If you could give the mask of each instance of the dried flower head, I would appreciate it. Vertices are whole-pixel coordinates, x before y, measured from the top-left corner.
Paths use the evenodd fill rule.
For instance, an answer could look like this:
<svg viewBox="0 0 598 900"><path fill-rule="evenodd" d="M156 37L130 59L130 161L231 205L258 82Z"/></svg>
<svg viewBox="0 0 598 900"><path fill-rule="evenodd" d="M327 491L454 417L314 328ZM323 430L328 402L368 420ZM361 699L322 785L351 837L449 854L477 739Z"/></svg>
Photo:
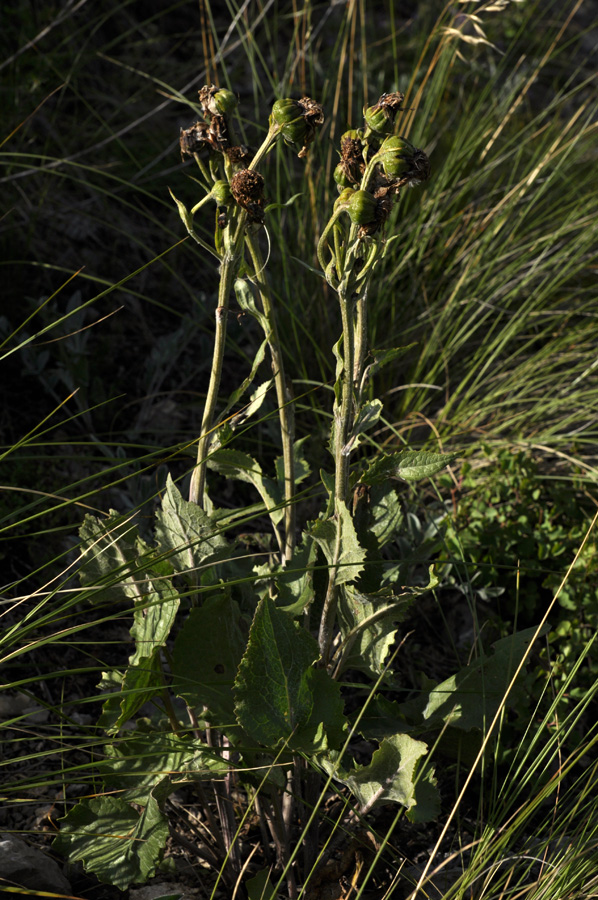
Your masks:
<svg viewBox="0 0 598 900"><path fill-rule="evenodd" d="M245 167L251 161L252 154L248 147L243 144L229 147L224 151L231 163L235 166L241 165Z"/></svg>
<svg viewBox="0 0 598 900"><path fill-rule="evenodd" d="M188 129L181 129L180 136L180 143L181 155L192 155L208 149L223 153L229 146L228 132L225 119L221 116L213 116L209 122L198 121Z"/></svg>
<svg viewBox="0 0 598 900"><path fill-rule="evenodd" d="M248 217L250 222L262 224L264 220L264 177L254 170L244 169L235 173L231 179L230 186L233 197L240 206L248 212Z"/></svg>
<svg viewBox="0 0 598 900"><path fill-rule="evenodd" d="M364 151L367 147L362 140L362 135L356 129L345 133L341 138L341 158L335 170L334 177L337 183L342 187L359 183L365 169Z"/></svg>
<svg viewBox="0 0 598 900"><path fill-rule="evenodd" d="M195 153L199 153L209 145L209 126L204 122L197 121L190 127L186 129L180 129L180 137L179 141L181 154L181 158L186 155L191 156Z"/></svg>

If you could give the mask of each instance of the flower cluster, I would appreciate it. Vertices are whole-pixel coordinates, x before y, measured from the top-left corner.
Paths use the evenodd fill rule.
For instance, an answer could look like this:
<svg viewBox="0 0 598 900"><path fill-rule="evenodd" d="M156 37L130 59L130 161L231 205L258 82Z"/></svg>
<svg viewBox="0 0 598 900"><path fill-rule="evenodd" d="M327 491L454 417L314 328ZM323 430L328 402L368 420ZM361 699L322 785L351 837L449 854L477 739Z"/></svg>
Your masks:
<svg viewBox="0 0 598 900"><path fill-rule="evenodd" d="M317 130L324 120L322 107L308 96L299 100L282 99L275 102L271 112L268 133L264 142L254 155L249 148L237 141L229 117L237 108L237 97L229 90L219 88L212 84L203 86L199 92L199 103L203 117L187 128L180 131L180 145L181 157L194 157L207 183L207 195L191 209L191 218L208 198L215 201L218 209L217 228L224 229L231 223L230 211L244 210L249 224L263 225L265 212L264 179L256 171L258 165L280 136L288 144L301 146L299 157L305 157L309 143L313 141Z"/></svg>
<svg viewBox="0 0 598 900"><path fill-rule="evenodd" d="M349 216L352 223L360 226L359 237L363 238L375 234L388 219L394 200L398 198L401 188L407 186L412 187L426 180L430 174L430 165L427 155L403 137L393 134L396 116L402 109L404 95L399 92L382 94L377 103L364 110L365 126L361 129L349 130L342 135L340 142L340 159L334 171L334 177L341 195L335 205L336 212L345 211Z"/></svg>

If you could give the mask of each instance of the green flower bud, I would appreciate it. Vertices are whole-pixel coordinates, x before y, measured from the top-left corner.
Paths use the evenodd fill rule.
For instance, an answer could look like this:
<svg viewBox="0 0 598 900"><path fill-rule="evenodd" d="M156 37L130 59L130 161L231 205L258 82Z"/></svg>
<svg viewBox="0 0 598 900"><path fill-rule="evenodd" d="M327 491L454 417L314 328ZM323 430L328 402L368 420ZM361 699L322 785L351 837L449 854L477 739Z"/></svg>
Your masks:
<svg viewBox="0 0 598 900"><path fill-rule="evenodd" d="M406 184L414 186L424 181L429 177L431 169L428 157L423 151L417 148L404 138L397 136L390 136L385 139L380 148L378 155L384 172L387 177L395 180L395 185L401 186Z"/></svg>
<svg viewBox="0 0 598 900"><path fill-rule="evenodd" d="M271 113L271 120L276 124L282 127L292 123L303 117L303 110L299 103L295 100L286 98L286 99L277 100L273 105Z"/></svg>
<svg viewBox="0 0 598 900"><path fill-rule="evenodd" d="M237 98L233 93L227 89L221 89L212 84L203 86L199 92L199 101L203 112L206 117L219 116L223 116L234 110L237 105Z"/></svg>
<svg viewBox="0 0 598 900"><path fill-rule="evenodd" d="M393 135L386 138L382 144L378 152L378 156L385 174L392 178L408 177L412 166L412 162L416 149L411 143L402 137Z"/></svg>
<svg viewBox="0 0 598 900"><path fill-rule="evenodd" d="M379 134L390 134L393 130L396 113L401 110L402 104L405 96L401 92L383 93L377 103L364 111L365 122L368 128L372 131Z"/></svg>
<svg viewBox="0 0 598 900"><path fill-rule="evenodd" d="M339 196L336 200L334 204L334 210L336 210L340 207L348 208L351 199L356 192L353 188L349 187L343 189Z"/></svg>
<svg viewBox="0 0 598 900"><path fill-rule="evenodd" d="M364 116L367 127L377 134L388 134L393 132L393 122L384 109L377 106L368 107L364 112Z"/></svg>
<svg viewBox="0 0 598 900"><path fill-rule="evenodd" d="M323 124L324 118L322 107L307 96L298 101L286 98L276 101L273 106L269 122L278 126L285 142L289 144L303 145L298 156L303 157L307 155L307 145L313 141L317 127Z"/></svg>
<svg viewBox="0 0 598 900"><path fill-rule="evenodd" d="M212 98L214 106L215 106L218 114L222 115L226 115L234 111L238 104L236 95L231 91L227 89L220 89Z"/></svg>
<svg viewBox="0 0 598 900"><path fill-rule="evenodd" d="M340 189L347 188L353 183L347 175L345 170L345 166L340 162L336 167L333 174L334 179Z"/></svg>
<svg viewBox="0 0 598 900"><path fill-rule="evenodd" d="M360 225L368 225L376 220L377 201L371 193L361 190L353 191L348 203L347 207L352 223Z"/></svg>
<svg viewBox="0 0 598 900"><path fill-rule="evenodd" d="M223 180L219 180L214 183L211 192L211 196L216 202L218 206L229 206L233 201L233 196L228 182Z"/></svg>
<svg viewBox="0 0 598 900"><path fill-rule="evenodd" d="M344 133L341 137L340 141L341 147L345 140L359 141L363 141L364 135L362 129L350 129Z"/></svg>

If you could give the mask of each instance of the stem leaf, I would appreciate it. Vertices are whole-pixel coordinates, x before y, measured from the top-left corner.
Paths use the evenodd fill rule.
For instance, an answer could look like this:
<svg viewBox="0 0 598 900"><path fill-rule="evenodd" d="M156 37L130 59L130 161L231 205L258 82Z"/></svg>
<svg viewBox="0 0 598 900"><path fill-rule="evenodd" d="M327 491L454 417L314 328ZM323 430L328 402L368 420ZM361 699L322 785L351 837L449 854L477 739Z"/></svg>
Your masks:
<svg viewBox="0 0 598 900"><path fill-rule="evenodd" d="M231 551L229 545L207 513L197 505L184 499L169 474L167 478L166 489L162 499L162 509L156 512L156 536L160 551L168 556L176 572L182 573L191 570L208 561L220 559Z"/></svg>
<svg viewBox="0 0 598 900"><path fill-rule="evenodd" d="M399 452L387 455L382 455L376 458L362 477L361 481L368 485L381 484L391 477L399 478L406 481L417 481L435 475L456 458L456 454L441 454L428 451L403 450Z"/></svg>
<svg viewBox="0 0 598 900"><path fill-rule="evenodd" d="M315 520L309 532L321 548L329 565L338 567L335 579L337 585L345 584L358 578L363 569L363 564L366 557L366 551L360 546L350 512L347 508L346 504L339 500L337 506L340 525L340 540L336 521L332 518Z"/></svg>

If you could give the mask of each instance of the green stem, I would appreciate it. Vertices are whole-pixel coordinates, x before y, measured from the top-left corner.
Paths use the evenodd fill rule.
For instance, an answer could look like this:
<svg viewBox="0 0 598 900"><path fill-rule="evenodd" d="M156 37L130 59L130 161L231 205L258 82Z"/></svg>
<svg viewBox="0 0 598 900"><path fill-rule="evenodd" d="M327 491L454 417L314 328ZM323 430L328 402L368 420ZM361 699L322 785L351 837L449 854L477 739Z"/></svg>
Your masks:
<svg viewBox="0 0 598 900"><path fill-rule="evenodd" d="M189 493L189 500L204 508L204 499L207 461L214 423L214 415L217 403L223 364L230 293L241 263L240 245L247 215L243 210L239 216L239 220L234 237L225 243L225 253L221 262L217 308L215 312L215 329L214 348L210 378L203 415L197 454L197 462L192 474Z"/></svg>
<svg viewBox="0 0 598 900"><path fill-rule="evenodd" d="M294 460L294 412L292 387L286 380L282 351L277 326L275 310L269 285L263 273L264 262L256 235L248 232L244 238L250 254L254 270L253 280L260 293L263 311L267 322L268 331L265 335L269 346L279 414L283 455L285 510L285 536L283 554L283 563L290 560L295 546L295 505L294 501L295 489Z"/></svg>
<svg viewBox="0 0 598 900"><path fill-rule="evenodd" d="M355 282L353 268L359 244L356 226L352 226L350 248L346 256L346 266L338 287L338 293L341 312L343 336L342 348L343 358L342 380L340 405L336 404L334 410L335 448L335 476L334 513L336 521L336 537L333 561L329 571L328 586L321 617L318 642L321 656L324 666L328 663L339 594L337 579L339 563L342 547L342 507L346 508L348 496L350 464L350 453L345 449L348 443L354 416L355 327L353 311L354 300L353 291Z"/></svg>

